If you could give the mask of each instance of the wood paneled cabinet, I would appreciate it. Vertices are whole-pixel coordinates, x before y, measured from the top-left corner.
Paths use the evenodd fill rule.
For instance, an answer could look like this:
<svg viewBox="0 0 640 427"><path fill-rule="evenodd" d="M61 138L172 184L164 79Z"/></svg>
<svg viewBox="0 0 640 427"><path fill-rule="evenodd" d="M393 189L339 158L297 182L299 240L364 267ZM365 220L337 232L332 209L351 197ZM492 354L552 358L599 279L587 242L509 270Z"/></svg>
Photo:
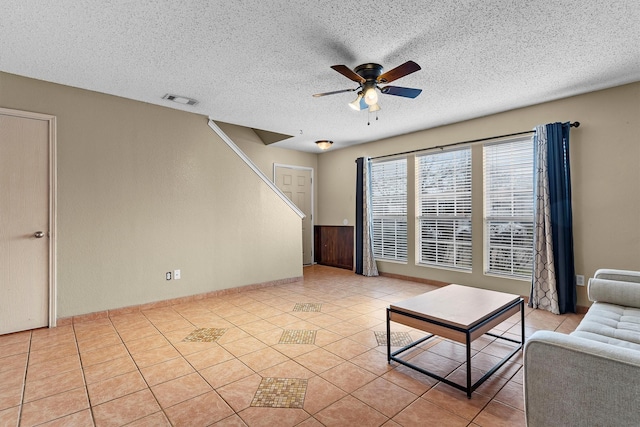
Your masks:
<svg viewBox="0 0 640 427"><path fill-rule="evenodd" d="M328 226L316 225L314 228L314 244L315 262L319 264L353 270L354 262L354 226Z"/></svg>

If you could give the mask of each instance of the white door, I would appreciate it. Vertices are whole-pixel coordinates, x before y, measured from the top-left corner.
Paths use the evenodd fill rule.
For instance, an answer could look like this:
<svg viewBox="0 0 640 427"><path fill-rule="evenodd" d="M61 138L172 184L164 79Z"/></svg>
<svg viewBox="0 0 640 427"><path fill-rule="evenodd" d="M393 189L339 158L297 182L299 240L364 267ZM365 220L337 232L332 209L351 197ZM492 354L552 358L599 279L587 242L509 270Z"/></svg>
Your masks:
<svg viewBox="0 0 640 427"><path fill-rule="evenodd" d="M7 110L0 110L0 334L42 327L49 325L49 178L50 120L14 115Z"/></svg>
<svg viewBox="0 0 640 427"><path fill-rule="evenodd" d="M276 165L274 169L275 181L277 187L306 215L302 222L303 262L304 265L312 264L312 186L311 169L290 167L281 165Z"/></svg>

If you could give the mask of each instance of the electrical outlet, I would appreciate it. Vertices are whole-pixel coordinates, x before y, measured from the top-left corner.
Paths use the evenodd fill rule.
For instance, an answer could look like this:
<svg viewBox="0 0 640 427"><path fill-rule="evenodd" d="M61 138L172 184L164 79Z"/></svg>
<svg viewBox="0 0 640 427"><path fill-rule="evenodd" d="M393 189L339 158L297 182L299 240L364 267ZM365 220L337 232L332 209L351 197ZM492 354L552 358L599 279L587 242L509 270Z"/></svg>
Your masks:
<svg viewBox="0 0 640 427"><path fill-rule="evenodd" d="M179 270L174 270L174 279L177 280L181 279L181 270L177 269Z"/></svg>
<svg viewBox="0 0 640 427"><path fill-rule="evenodd" d="M584 286L584 276L582 275L576 275L576 285L579 286Z"/></svg>
<svg viewBox="0 0 640 427"><path fill-rule="evenodd" d="M172 273L170 272L166 272L165 278L167 279L165 280L171 280L172 278Z"/></svg>

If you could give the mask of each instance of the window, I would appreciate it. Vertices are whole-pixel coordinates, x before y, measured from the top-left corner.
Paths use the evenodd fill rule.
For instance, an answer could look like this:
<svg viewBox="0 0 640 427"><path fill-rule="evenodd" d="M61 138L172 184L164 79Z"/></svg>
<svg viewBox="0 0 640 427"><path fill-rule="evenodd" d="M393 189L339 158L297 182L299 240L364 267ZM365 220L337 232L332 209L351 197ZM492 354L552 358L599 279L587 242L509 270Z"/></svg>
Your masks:
<svg viewBox="0 0 640 427"><path fill-rule="evenodd" d="M485 246L485 272L520 278L530 278L532 271L533 243L533 143L530 137L516 140L492 144L484 146L484 196Z"/></svg>
<svg viewBox="0 0 640 427"><path fill-rule="evenodd" d="M374 258L379 259L407 262L407 158L371 163L371 197L372 209Z"/></svg>
<svg viewBox="0 0 640 427"><path fill-rule="evenodd" d="M470 271L472 267L471 213L472 209L471 184L472 186L471 149L466 149L430 154L417 157L418 173L417 177L419 237L419 263L423 264L447 267Z"/></svg>

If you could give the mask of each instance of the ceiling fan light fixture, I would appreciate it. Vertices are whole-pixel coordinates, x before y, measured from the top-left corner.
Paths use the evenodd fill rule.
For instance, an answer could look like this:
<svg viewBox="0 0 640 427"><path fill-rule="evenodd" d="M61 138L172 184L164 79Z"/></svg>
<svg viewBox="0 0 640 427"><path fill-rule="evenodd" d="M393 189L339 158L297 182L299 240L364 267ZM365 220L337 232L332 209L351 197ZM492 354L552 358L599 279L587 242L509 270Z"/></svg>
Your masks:
<svg viewBox="0 0 640 427"><path fill-rule="evenodd" d="M369 106L371 106L377 104L378 100L378 95L375 86L370 86L366 89L365 90L364 95L365 103Z"/></svg>
<svg viewBox="0 0 640 427"><path fill-rule="evenodd" d="M348 105L353 109L356 111L360 111L362 109L361 106L361 102L363 98L363 94L362 92L358 92L358 95L356 99L350 103Z"/></svg>
<svg viewBox="0 0 640 427"><path fill-rule="evenodd" d="M321 150L327 150L332 146L333 142L334 141L326 140L320 140L315 142L317 145Z"/></svg>
<svg viewBox="0 0 640 427"><path fill-rule="evenodd" d="M375 112L381 110L381 108L378 103L371 105L370 105L368 110L371 114L371 112Z"/></svg>

